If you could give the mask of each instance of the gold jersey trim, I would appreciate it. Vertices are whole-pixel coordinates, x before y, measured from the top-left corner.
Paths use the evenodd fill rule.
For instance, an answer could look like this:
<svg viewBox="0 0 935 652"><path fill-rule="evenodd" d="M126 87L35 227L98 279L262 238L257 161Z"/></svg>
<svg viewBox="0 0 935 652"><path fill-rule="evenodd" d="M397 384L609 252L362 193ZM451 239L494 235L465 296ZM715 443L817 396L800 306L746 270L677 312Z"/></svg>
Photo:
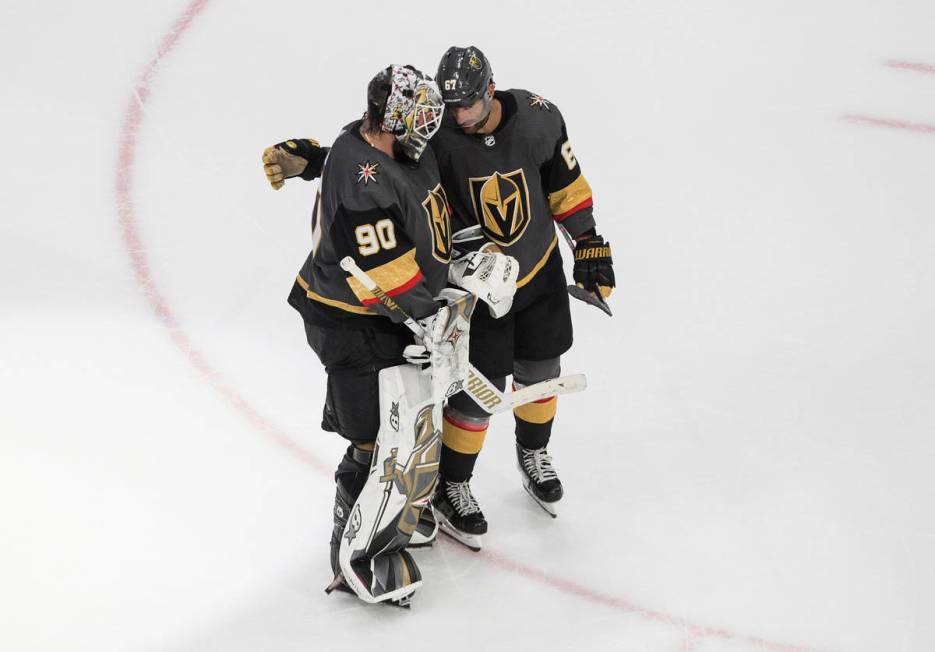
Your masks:
<svg viewBox="0 0 935 652"><path fill-rule="evenodd" d="M550 208L553 215L561 215L571 210L592 197L592 192L591 188L583 175L579 175L574 181L564 188L549 195Z"/></svg>
<svg viewBox="0 0 935 652"><path fill-rule="evenodd" d="M299 284L305 291L308 298L333 307L356 314L373 316L377 314L375 312L363 306L356 306L337 300L324 297L311 290L307 282L299 275L295 278Z"/></svg>
<svg viewBox="0 0 935 652"><path fill-rule="evenodd" d="M392 296L393 291L413 281L420 273L420 269L415 259L416 251L414 247L398 257L388 262L368 270L367 273L384 292ZM349 276L346 280L354 294L363 303L373 303L376 299L375 295L365 288L356 278Z"/></svg>
<svg viewBox="0 0 935 652"><path fill-rule="evenodd" d="M556 235L542 257L529 273L516 282L517 290L530 282L546 263L552 252L556 246L559 238Z"/></svg>

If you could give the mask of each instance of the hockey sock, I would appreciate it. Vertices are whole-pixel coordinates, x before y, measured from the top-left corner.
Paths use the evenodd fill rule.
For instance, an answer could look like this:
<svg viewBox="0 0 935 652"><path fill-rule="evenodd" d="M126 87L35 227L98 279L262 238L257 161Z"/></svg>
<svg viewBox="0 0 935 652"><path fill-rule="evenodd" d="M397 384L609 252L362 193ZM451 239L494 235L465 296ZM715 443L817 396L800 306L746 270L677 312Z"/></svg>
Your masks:
<svg viewBox="0 0 935 652"><path fill-rule="evenodd" d="M552 397L513 408L516 426L515 432L517 442L526 449L538 449L547 446L550 438L553 422L557 409L557 397Z"/></svg>
<svg viewBox="0 0 935 652"><path fill-rule="evenodd" d="M444 415L442 440L443 444L440 461L439 472L445 479L455 482L462 482L468 480L471 476L479 453L483 445L489 422L489 418L481 418L468 416L450 408L445 409Z"/></svg>
<svg viewBox="0 0 935 652"><path fill-rule="evenodd" d="M515 431L517 443L528 449L542 449L548 444L557 407L557 397L550 397L514 408L516 427ZM524 360L514 360L514 376L513 389L515 390L540 381L557 377L561 372L560 357L534 361Z"/></svg>

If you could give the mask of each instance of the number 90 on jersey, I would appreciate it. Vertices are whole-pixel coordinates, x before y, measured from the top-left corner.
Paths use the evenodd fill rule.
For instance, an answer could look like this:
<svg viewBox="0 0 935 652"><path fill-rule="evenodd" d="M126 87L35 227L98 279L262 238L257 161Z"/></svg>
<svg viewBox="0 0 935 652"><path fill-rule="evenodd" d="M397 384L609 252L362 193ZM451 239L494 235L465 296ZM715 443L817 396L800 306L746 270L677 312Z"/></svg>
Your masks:
<svg viewBox="0 0 935 652"><path fill-rule="evenodd" d="M354 229L360 255L365 256L370 256L382 250L387 250L395 248L397 244L393 220L385 217L374 224L361 224Z"/></svg>

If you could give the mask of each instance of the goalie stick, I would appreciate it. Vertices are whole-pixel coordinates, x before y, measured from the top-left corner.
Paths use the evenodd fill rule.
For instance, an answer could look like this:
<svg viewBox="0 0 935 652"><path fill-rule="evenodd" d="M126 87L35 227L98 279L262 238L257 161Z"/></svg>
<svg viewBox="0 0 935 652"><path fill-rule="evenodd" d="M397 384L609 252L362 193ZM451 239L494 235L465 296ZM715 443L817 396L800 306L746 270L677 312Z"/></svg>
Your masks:
<svg viewBox="0 0 935 652"><path fill-rule="evenodd" d="M468 368L468 376L464 390L483 410L490 414L511 410L518 406L553 396L562 395L579 392L587 387L585 374L573 374L540 382L509 393L503 393L481 372L471 364ZM384 307L399 318L417 337L422 338L424 334L422 327L395 301L385 293L373 279L362 269L356 263L352 257L348 256L339 261L341 268L348 272L379 300Z"/></svg>

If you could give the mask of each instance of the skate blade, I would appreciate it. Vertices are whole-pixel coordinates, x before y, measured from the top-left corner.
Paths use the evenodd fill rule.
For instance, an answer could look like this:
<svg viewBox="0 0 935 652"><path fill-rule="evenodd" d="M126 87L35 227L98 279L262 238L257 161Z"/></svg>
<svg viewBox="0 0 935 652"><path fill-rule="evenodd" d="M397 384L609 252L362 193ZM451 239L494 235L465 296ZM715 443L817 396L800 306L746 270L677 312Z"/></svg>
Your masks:
<svg viewBox="0 0 935 652"><path fill-rule="evenodd" d="M454 528L444 521L439 521L439 530L450 537L473 551L478 552L482 550L482 535L476 535L463 532Z"/></svg>
<svg viewBox="0 0 935 652"><path fill-rule="evenodd" d="M533 492L528 484L524 481L523 486L527 493L533 500L539 506L554 519L558 516L557 507L557 503L550 503L540 500Z"/></svg>

